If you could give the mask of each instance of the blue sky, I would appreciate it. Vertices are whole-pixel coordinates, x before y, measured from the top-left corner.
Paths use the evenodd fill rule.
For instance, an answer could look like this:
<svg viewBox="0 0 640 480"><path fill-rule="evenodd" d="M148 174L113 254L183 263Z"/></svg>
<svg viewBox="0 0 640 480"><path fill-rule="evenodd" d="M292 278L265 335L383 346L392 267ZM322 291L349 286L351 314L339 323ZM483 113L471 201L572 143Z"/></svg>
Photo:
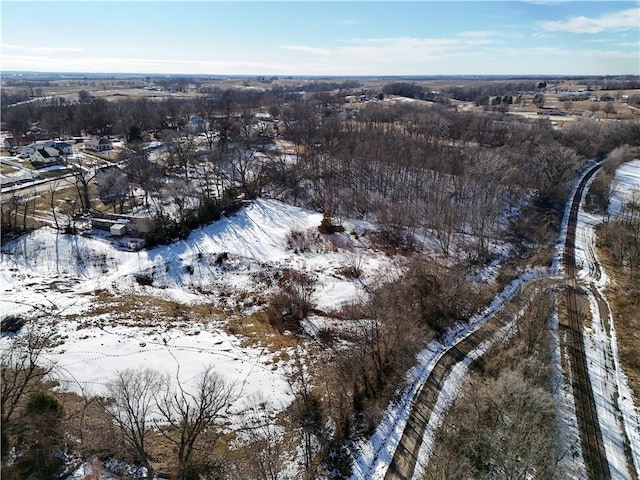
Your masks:
<svg viewBox="0 0 640 480"><path fill-rule="evenodd" d="M265 1L208 1L186 2L154 1L76 2L38 2L1 0L1 69L29 71L277 75L443 75L484 74L521 75L640 74L640 2L577 1L410 1L406 2L322 1L271 2Z"/></svg>

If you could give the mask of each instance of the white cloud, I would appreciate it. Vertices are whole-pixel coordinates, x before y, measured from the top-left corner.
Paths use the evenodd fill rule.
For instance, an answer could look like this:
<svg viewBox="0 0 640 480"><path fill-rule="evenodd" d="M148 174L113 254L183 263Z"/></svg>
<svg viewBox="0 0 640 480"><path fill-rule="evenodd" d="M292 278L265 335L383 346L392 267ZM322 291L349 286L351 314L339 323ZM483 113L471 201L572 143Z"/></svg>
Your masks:
<svg viewBox="0 0 640 480"><path fill-rule="evenodd" d="M326 56L330 55L331 51L324 48L302 45L282 45L279 47L288 50L316 55Z"/></svg>
<svg viewBox="0 0 640 480"><path fill-rule="evenodd" d="M572 33L583 33L594 34L609 30L622 30L635 28L636 30L640 25L640 8L636 8L603 15L597 18L593 18L582 16L571 17L565 20L541 22L541 27L546 30L551 31L560 31Z"/></svg>
<svg viewBox="0 0 640 480"><path fill-rule="evenodd" d="M491 31L465 31L467 32L462 32L458 35L461 37L474 38L486 38L493 37L501 35L499 32Z"/></svg>
<svg viewBox="0 0 640 480"><path fill-rule="evenodd" d="M478 36L441 38L396 37L388 38L374 38L356 39L352 40L353 45L340 47L338 51L344 54L356 54L362 56L383 57L412 59L431 58L467 52L471 53L478 46L490 44L494 42L485 36Z"/></svg>
<svg viewBox="0 0 640 480"><path fill-rule="evenodd" d="M347 44L329 49L306 45L281 45L280 48L326 59L330 57L333 64L339 64L343 66L354 65L359 63L380 64L386 64L403 62L408 63L416 63L428 61L435 61L477 53L478 48L495 43L494 38L504 35L490 31L469 31L447 38L404 37L372 38L354 38ZM326 64L329 69L333 66Z"/></svg>
<svg viewBox="0 0 640 480"><path fill-rule="evenodd" d="M207 74L211 73L244 74L252 74L256 72L273 73L281 73L288 70L285 64L271 64L248 61L193 61L145 58L86 57L79 56L62 60L49 56L11 55L2 55L2 70L47 71L51 72L68 71L117 73L178 73Z"/></svg>
<svg viewBox="0 0 640 480"><path fill-rule="evenodd" d="M613 43L614 46L627 47L640 47L640 41L635 41L637 42L623 42Z"/></svg>
<svg viewBox="0 0 640 480"><path fill-rule="evenodd" d="M547 57L558 56L565 56L573 54L574 52L557 47L546 47L542 46L541 47L515 48L511 47L496 49L495 52L498 56L502 56L517 57L525 59L530 57L543 56Z"/></svg>
<svg viewBox="0 0 640 480"><path fill-rule="evenodd" d="M74 47L67 47L45 46L28 46L12 44L1 44L2 49L14 50L18 50L25 51L38 54L57 53L68 53L81 52L85 49Z"/></svg>
<svg viewBox="0 0 640 480"><path fill-rule="evenodd" d="M613 50L589 50L584 52L584 56L591 57L601 57L606 59L611 58L629 58L638 59L638 53L636 52L623 51Z"/></svg>

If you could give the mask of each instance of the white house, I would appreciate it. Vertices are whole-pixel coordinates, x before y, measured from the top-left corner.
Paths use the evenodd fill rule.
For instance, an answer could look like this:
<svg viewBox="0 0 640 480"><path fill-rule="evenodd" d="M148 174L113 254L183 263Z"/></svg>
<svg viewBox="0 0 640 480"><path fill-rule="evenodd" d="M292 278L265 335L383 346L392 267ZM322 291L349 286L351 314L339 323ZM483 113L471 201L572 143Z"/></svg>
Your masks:
<svg viewBox="0 0 640 480"><path fill-rule="evenodd" d="M60 155L60 152L56 149L49 147L44 147L35 150L31 155L31 161L36 163L40 163L48 165L58 163Z"/></svg>
<svg viewBox="0 0 640 480"><path fill-rule="evenodd" d="M84 142L85 148L98 152L108 151L112 149L112 142L111 140L99 137L95 136L97 137L92 137L88 140Z"/></svg>

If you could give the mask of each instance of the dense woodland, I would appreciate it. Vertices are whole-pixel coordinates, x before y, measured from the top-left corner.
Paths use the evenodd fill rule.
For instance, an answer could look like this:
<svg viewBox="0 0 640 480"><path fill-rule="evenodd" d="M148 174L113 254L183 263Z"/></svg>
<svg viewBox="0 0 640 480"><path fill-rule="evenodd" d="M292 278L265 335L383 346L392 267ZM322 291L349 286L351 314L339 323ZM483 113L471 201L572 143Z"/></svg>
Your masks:
<svg viewBox="0 0 640 480"><path fill-rule="evenodd" d="M208 88L197 98L103 100L81 91L78 99L50 98L10 106L28 98L32 93L3 95L3 124L17 139L35 124L57 139L93 134L123 138L127 148L121 151L122 167L99 174L78 166L74 171L77 197L55 224L71 233L75 214L96 210L99 201L118 213L147 208L159 222L146 239L148 247L186 237L191 230L239 208L242 202L264 195L325 213L320 234L338 232L343 218L367 219L380 226L375 241L379 249L406 257L401 275L380 279L367 301L328 314L360 325L349 334L324 331L317 376L310 378L303 367L295 375L296 398L281 421L303 451L305 478L346 478L350 472L352 440L371 434L425 341L470 318L527 265L548 265L566 201L578 172L591 161L610 158L609 180L617 164L634 157L640 144L640 123L581 121L559 130L548 119L526 120L498 111L457 111L449 99L483 102L496 95L516 102L520 92L542 88L536 80L444 89L435 94L411 82L396 82L363 94L372 99L351 110L344 98L362 89L350 82L316 83L302 87L265 86L264 91ZM7 478L56 478L64 462L58 451L79 457L118 458L145 466L151 479L156 459L171 445L160 473L176 478L280 478L282 451L287 445L270 424L248 427L252 440L231 455L219 423L234 392L210 371L204 372L199 393L193 398L171 392L170 381L154 370L129 370L109 381L110 398L83 398L59 394L36 363L48 339L45 332L15 343L13 350L4 352L2 375L2 474ZM553 414L540 337L521 342L527 361L508 372L484 364L489 374L470 393L476 408L460 406L443 430L454 432L444 440L427 478L456 478L488 474L479 467L492 453L479 448L493 432L489 396L498 391L507 411L510 397L521 403L522 429L548 425ZM313 280L298 271L282 273L279 289L261 318L279 332L290 331L304 341L299 322L313 309ZM606 243L637 279L640 263L638 210L631 206L607 231ZM500 239L513 243L511 258L503 264L498 285L488 286L468 281L475 268L494 260L493 244ZM17 199L2 203L3 235L24 231L30 206ZM592 208L606 208L611 186L603 180L591 193ZM162 161L153 161L146 145L152 139L164 146ZM540 466L554 452L546 429L540 435L548 455L530 460ZM424 233L435 239L437 256L422 256ZM542 308L528 316L538 333L549 313ZM298 248L313 248L314 239L291 235ZM401 95L425 102L382 102L388 95ZM197 131L187 131L186 126L194 114L205 121ZM145 413L153 408L166 422L158 428ZM286 155L273 145L276 139L292 146ZM555 478L551 467L534 478ZM543 417L525 416L538 409ZM359 277L356 259L351 275ZM600 88L614 88L609 79ZM269 114L267 121L255 115Z"/></svg>

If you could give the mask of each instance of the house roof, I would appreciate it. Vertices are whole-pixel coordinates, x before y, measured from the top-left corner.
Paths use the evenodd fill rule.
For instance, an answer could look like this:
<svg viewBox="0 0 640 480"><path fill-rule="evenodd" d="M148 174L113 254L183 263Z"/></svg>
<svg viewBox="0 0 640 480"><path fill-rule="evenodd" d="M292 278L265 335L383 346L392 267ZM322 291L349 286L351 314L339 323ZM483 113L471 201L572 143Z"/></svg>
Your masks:
<svg viewBox="0 0 640 480"><path fill-rule="evenodd" d="M51 158L58 157L59 155L59 151L53 148L45 147L35 150L44 158Z"/></svg>
<svg viewBox="0 0 640 480"><path fill-rule="evenodd" d="M53 156L44 148L40 148L42 149L38 149L37 152L38 153L44 158L50 158Z"/></svg>

